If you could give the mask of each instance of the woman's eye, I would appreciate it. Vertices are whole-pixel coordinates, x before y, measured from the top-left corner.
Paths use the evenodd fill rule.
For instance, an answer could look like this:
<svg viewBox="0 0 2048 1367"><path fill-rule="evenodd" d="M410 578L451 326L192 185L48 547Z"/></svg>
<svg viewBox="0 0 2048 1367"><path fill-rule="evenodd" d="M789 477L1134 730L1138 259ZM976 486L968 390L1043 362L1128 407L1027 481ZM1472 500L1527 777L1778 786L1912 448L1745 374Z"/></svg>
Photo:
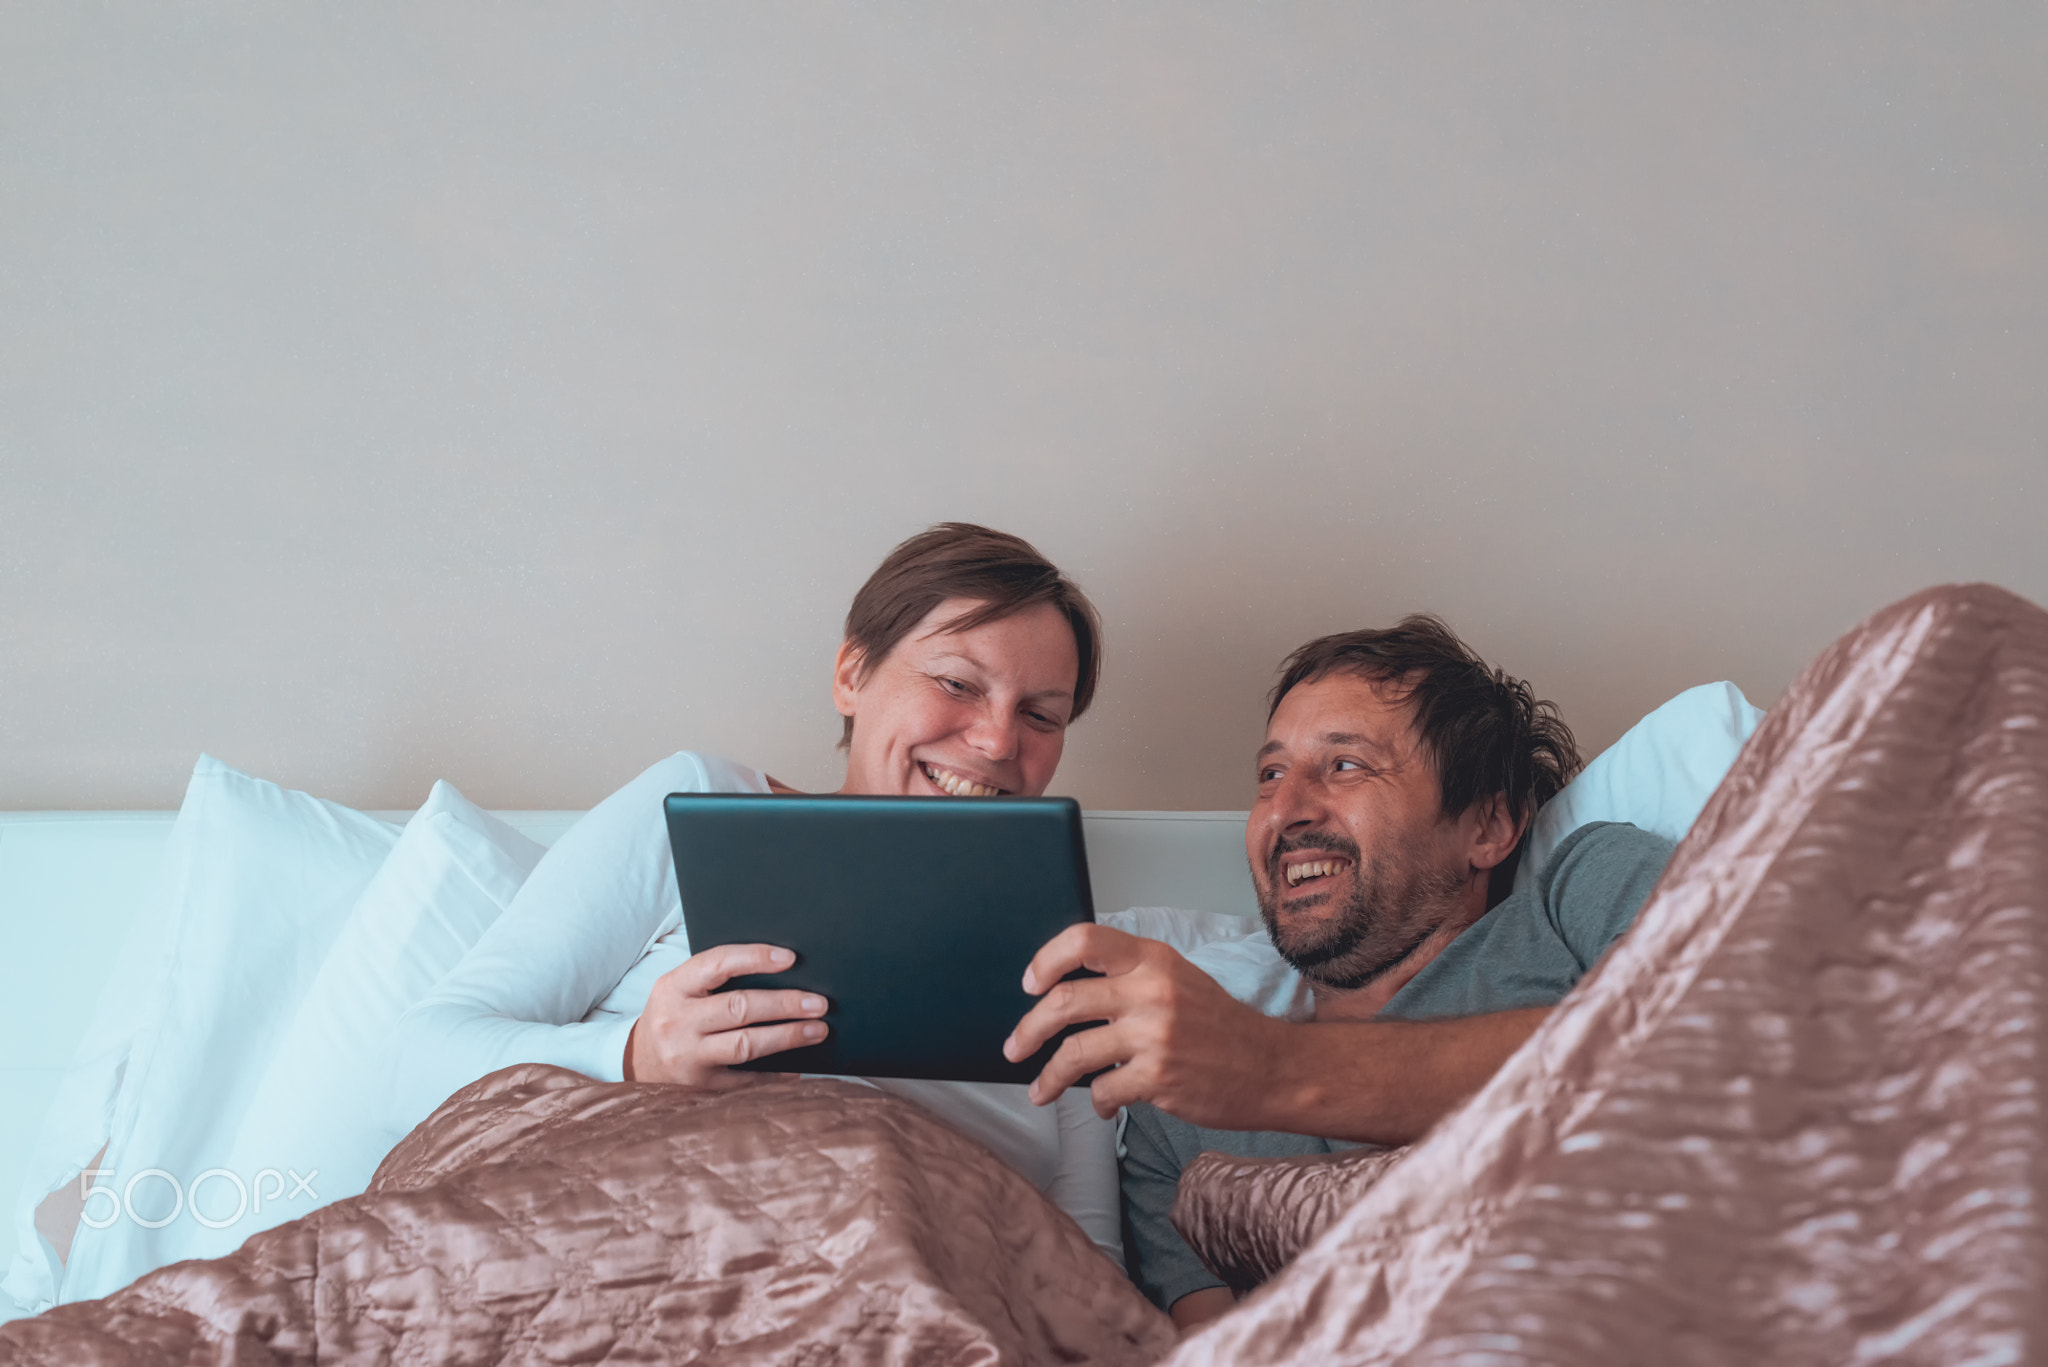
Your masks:
<svg viewBox="0 0 2048 1367"><path fill-rule="evenodd" d="M954 678L941 676L940 682L947 691L957 696L968 696L971 690L967 684L960 680Z"/></svg>

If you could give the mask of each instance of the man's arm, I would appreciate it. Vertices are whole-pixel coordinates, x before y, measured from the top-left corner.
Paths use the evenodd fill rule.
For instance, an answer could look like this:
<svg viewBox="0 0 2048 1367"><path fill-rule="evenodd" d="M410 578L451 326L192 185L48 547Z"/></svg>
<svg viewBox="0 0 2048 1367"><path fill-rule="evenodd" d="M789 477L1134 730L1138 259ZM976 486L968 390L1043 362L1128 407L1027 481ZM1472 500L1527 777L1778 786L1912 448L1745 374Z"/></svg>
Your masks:
<svg viewBox="0 0 2048 1367"><path fill-rule="evenodd" d="M1126 1245L1127 1270L1145 1295L1166 1310L1184 1330L1192 1322L1185 1317L1220 1299L1220 1308L1200 1316L1204 1320L1228 1308L1234 1299L1219 1279L1205 1267L1170 1220L1186 1155L1186 1145L1176 1143L1167 1130L1171 1123L1152 1108L1141 1105L1131 1108L1125 1128L1121 1180L1129 1236Z"/></svg>
<svg viewBox="0 0 2048 1367"><path fill-rule="evenodd" d="M1068 1038L1031 1086L1032 1101L1044 1105L1088 1073L1109 1068L1091 1086L1093 1105L1104 1116L1131 1102L1146 1101L1195 1125L1232 1130L1270 1130L1391 1145L1410 1143L1486 1082L1547 1015L1544 1007L1438 1021L1291 1023L1271 1019L1239 1003L1170 947L1091 924L1072 927L1042 949L1024 976L1025 991L1045 994L1005 1044L1006 1057L1022 1060L1068 1024L1104 1022ZM1062 982L1064 975L1084 966L1105 976Z"/></svg>

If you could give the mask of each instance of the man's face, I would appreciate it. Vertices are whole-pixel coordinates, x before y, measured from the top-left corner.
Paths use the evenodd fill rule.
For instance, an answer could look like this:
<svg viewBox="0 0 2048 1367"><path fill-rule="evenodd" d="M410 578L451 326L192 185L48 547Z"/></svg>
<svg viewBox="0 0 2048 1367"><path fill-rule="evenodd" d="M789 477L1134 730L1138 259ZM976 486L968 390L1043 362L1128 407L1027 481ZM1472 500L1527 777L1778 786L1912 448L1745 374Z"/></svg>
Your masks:
<svg viewBox="0 0 2048 1367"><path fill-rule="evenodd" d="M1351 674L1334 673L1298 686L1285 696L1270 723L1258 759L1258 796L1247 825L1247 852L1263 918L1278 951L1310 980L1339 991L1360 988L1399 963L1434 932L1465 910L1472 895L1473 871L1460 839L1462 823L1441 816L1438 775L1413 730L1410 712L1398 691Z"/></svg>

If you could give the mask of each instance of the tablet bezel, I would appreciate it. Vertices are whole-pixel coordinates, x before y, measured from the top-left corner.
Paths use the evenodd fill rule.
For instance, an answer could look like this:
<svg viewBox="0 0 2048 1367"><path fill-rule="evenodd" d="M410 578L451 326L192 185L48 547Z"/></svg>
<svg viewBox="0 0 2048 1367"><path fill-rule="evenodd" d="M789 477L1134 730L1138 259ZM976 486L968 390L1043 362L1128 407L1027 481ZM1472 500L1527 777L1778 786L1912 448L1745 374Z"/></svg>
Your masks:
<svg viewBox="0 0 2048 1367"><path fill-rule="evenodd" d="M1019 1064L1002 1059L1000 1044L1035 1000L1022 991L1021 976L1036 949L1068 925L1094 920L1080 808L1071 798L970 798L674 793L664 800L686 931L692 953L727 943L769 943L793 949L798 962L783 973L738 977L722 988L787 987L819 992L829 1000L827 1040L738 1065L756 1071L1010 1083L1030 1082L1058 1048L1059 1038Z"/></svg>

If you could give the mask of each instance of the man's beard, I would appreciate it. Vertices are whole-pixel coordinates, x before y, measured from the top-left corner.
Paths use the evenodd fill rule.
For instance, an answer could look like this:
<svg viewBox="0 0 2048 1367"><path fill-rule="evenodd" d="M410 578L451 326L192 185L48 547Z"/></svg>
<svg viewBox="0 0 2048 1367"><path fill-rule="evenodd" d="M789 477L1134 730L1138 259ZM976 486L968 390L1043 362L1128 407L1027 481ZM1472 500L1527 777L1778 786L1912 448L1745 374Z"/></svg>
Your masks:
<svg viewBox="0 0 2048 1367"><path fill-rule="evenodd" d="M1354 841L1325 834L1313 838L1281 839L1269 857L1266 878L1256 887L1261 915L1276 949L1286 961L1314 983L1333 990L1349 991L1364 987L1404 961L1447 921L1466 882L1451 870L1396 863L1380 851L1364 859ZM1283 931L1278 904L1284 890L1283 856L1303 848L1349 859L1349 895L1339 904L1343 874L1324 877L1330 888L1320 901L1296 907L1296 915L1317 910L1324 913L1313 927L1294 926Z"/></svg>

